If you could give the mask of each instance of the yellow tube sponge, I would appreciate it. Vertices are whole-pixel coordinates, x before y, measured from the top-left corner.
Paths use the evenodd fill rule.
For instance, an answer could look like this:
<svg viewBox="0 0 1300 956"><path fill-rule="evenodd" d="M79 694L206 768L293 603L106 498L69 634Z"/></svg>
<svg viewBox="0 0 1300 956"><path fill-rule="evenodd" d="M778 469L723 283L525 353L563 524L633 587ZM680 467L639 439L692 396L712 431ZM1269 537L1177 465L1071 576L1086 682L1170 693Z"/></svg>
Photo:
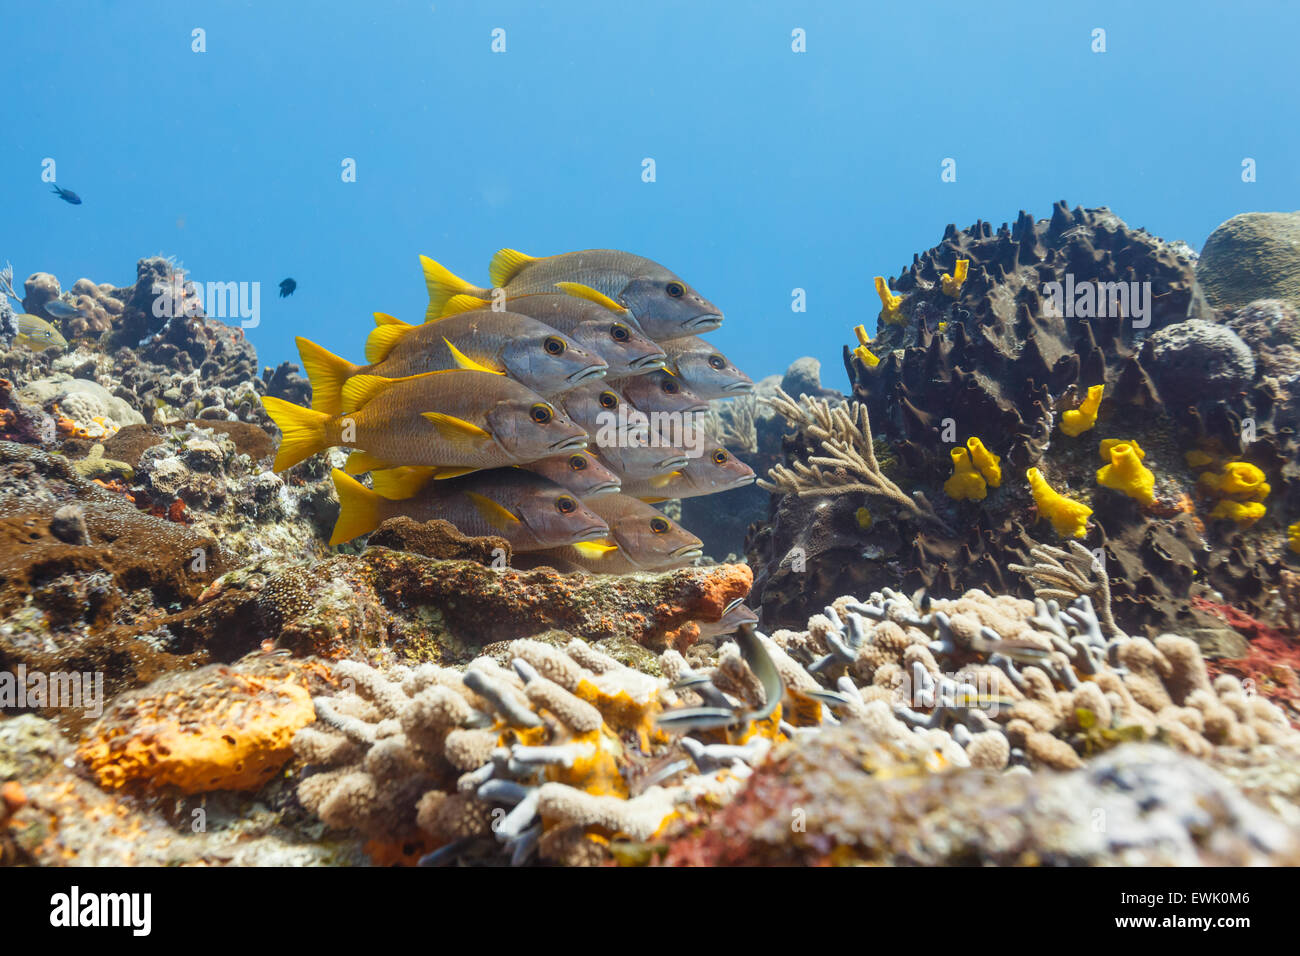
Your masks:
<svg viewBox="0 0 1300 956"><path fill-rule="evenodd" d="M1089 388L1085 397L1078 409L1065 411L1062 415L1059 429L1068 436L1075 437L1095 426L1099 407L1105 385L1099 384Z"/></svg>
<svg viewBox="0 0 1300 956"><path fill-rule="evenodd" d="M1086 523L1093 510L1082 503L1062 496L1048 485L1037 468L1029 468L1026 473L1033 497L1041 517L1046 517L1051 521L1057 533L1063 536L1082 537L1086 534Z"/></svg>
<svg viewBox="0 0 1300 956"><path fill-rule="evenodd" d="M1245 497L1259 501L1266 497L1271 490L1265 479L1264 473L1256 466L1247 462L1236 461L1226 464L1218 481L1219 492L1229 495Z"/></svg>
<svg viewBox="0 0 1300 956"><path fill-rule="evenodd" d="M946 494L954 500L983 500L986 496L986 483L984 478L974 470L968 451L963 447L957 447L950 451L954 470L952 476L946 480L943 487Z"/></svg>
<svg viewBox="0 0 1300 956"><path fill-rule="evenodd" d="M996 488L1000 487L1002 475L1000 465L1000 457L988 451L978 437L970 437L966 443L971 460L989 487Z"/></svg>
<svg viewBox="0 0 1300 956"><path fill-rule="evenodd" d="M1115 445L1125 443L1132 445L1134 451L1140 460L1145 459L1145 453L1135 440L1115 439L1103 439L1099 444L1099 452L1101 459L1105 462L1110 462L1111 458L1110 451Z"/></svg>
<svg viewBox="0 0 1300 956"><path fill-rule="evenodd" d="M1288 549L1297 554L1300 554L1300 520L1288 526L1287 530L1288 534Z"/></svg>
<svg viewBox="0 0 1300 956"><path fill-rule="evenodd" d="M854 348L853 353L866 367L871 368L879 364L879 358L872 353L867 347L870 342L870 338L867 334L864 325L858 325L853 329L860 345Z"/></svg>
<svg viewBox="0 0 1300 956"><path fill-rule="evenodd" d="M887 324L904 324L906 319L901 312L902 297L891 292L884 277L878 276L875 279L875 287L882 304L882 310L879 318Z"/></svg>
<svg viewBox="0 0 1300 956"><path fill-rule="evenodd" d="M1263 504L1256 502L1240 502L1226 499L1219 502L1211 512L1209 516L1214 519L1230 519L1240 527L1248 527L1264 516L1266 509Z"/></svg>
<svg viewBox="0 0 1300 956"><path fill-rule="evenodd" d="M1097 482L1102 486L1120 491L1144 505L1149 505L1154 497L1154 474L1141 463L1144 454L1135 441L1126 442L1107 440L1101 444L1107 446L1110 462L1097 471Z"/></svg>
<svg viewBox="0 0 1300 956"><path fill-rule="evenodd" d="M957 259L952 274L945 273L941 277L941 284L943 293L954 298L958 297L962 286L967 279L969 259Z"/></svg>

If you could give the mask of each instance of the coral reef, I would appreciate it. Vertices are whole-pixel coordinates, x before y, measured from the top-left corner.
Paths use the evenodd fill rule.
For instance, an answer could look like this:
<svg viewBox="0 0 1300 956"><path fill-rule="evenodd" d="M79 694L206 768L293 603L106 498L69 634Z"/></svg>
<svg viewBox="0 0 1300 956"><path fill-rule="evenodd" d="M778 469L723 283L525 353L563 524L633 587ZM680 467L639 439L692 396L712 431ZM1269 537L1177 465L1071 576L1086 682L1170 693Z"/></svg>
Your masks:
<svg viewBox="0 0 1300 956"><path fill-rule="evenodd" d="M1198 278L1208 301L1217 309L1239 308L1256 299L1285 299L1293 309L1300 307L1300 254L1296 251L1300 240L1300 212L1251 212L1235 216L1218 226L1206 240L1197 265Z"/></svg>
<svg viewBox="0 0 1300 956"><path fill-rule="evenodd" d="M1260 615L1287 564L1285 528L1300 510L1300 434L1285 306L1247 305L1220 321L1203 296L1186 249L1127 226L1107 209L1068 209L1058 202L1049 221L1022 214L1013 226L949 227L940 245L920 255L892 284L902 322L882 322L871 348L880 362L866 363L844 348L854 401L871 421L884 477L908 499L933 501L935 518L907 507L881 508L861 489L845 496L810 491L815 458L828 456L804 437L803 412L792 415L767 523L753 527L745 551L756 570L755 600L769 626L797 624L838 593L861 593L889 585L954 596L974 587L999 592L1023 586L1003 569L1027 562L1030 548L1076 538L1101 555L1110 578L1117 621L1148 636L1199 626L1189 605L1192 597L1215 598ZM1183 456L1191 450L1216 463L1241 462L1259 470L1272 492L1268 502L1209 494ZM1003 482L981 494L973 470L953 472L955 445L971 434L1001 460ZM1115 465L1105 451L1099 475L1092 443L1095 435L1122 436L1134 453ZM958 260L969 260L966 279L953 297L941 287ZM1232 323L1257 343L1271 343L1258 363ZM867 529L853 518L864 505L875 518ZM850 470L840 462L831 482L845 483ZM807 475L799 489L789 478Z"/></svg>

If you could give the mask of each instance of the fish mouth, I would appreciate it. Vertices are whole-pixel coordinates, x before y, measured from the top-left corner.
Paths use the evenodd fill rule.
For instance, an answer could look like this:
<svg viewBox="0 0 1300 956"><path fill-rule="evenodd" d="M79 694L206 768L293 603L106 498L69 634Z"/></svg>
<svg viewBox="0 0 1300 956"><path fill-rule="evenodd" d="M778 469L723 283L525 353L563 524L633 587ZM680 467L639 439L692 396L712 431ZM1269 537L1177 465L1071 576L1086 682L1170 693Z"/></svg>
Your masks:
<svg viewBox="0 0 1300 956"><path fill-rule="evenodd" d="M648 354L629 361L628 368L633 371L643 373L661 369L665 367L667 357L665 352Z"/></svg>
<svg viewBox="0 0 1300 956"><path fill-rule="evenodd" d="M698 332L709 331L717 328L722 324L723 316L718 313L706 313L687 320L683 323L684 328L688 329L693 332Z"/></svg>
<svg viewBox="0 0 1300 956"><path fill-rule="evenodd" d="M753 382L736 382L723 386L722 390L729 394L739 394L752 392L754 388Z"/></svg>
<svg viewBox="0 0 1300 956"><path fill-rule="evenodd" d="M731 490L749 485L755 482L758 479L756 473L736 479L724 486L723 490Z"/></svg>
<svg viewBox="0 0 1300 956"><path fill-rule="evenodd" d="M582 532L578 536L574 538L574 542L594 540L607 537L610 532L608 526L595 526Z"/></svg>
<svg viewBox="0 0 1300 956"><path fill-rule="evenodd" d="M670 557L675 560L689 559L690 560L701 557L703 553L701 545L686 545L671 552Z"/></svg>
<svg viewBox="0 0 1300 956"><path fill-rule="evenodd" d="M582 497L591 497L609 494L615 494L621 492L621 482L617 480L610 480L597 484L586 492Z"/></svg>
<svg viewBox="0 0 1300 956"><path fill-rule="evenodd" d="M563 439L551 444L549 448L552 455L556 455L586 449L588 442L586 435L579 437L571 437Z"/></svg>
<svg viewBox="0 0 1300 956"><path fill-rule="evenodd" d="M603 378L606 374L608 370L608 365L603 364L599 365L592 365L579 370L569 375L566 379L567 383L575 385L596 379Z"/></svg>

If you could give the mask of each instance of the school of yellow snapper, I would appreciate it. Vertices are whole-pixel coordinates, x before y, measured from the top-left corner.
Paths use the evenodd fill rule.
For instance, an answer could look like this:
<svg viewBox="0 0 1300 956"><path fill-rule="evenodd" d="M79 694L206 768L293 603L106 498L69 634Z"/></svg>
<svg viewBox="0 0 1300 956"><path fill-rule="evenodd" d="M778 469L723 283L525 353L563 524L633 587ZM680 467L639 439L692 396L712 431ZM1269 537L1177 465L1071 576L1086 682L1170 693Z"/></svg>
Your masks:
<svg viewBox="0 0 1300 956"><path fill-rule="evenodd" d="M491 288L473 286L428 257L421 257L430 302L422 325L375 312L376 327L365 342L366 365L354 364L299 336L296 343L312 387L312 408L265 396L263 403L283 435L273 468L280 472L333 445L352 449L343 470L332 471L341 507L330 544L368 534L390 517L449 520L466 534L504 536L514 551L534 553L554 567L612 573L679 567L702 555L701 540L665 516L653 503L729 490L754 481L754 471L701 430L708 400L752 391L753 381L698 335L720 326L721 312L671 271L648 259L615 250L589 250L539 258L502 248L490 263ZM352 477L370 473L371 488Z"/></svg>

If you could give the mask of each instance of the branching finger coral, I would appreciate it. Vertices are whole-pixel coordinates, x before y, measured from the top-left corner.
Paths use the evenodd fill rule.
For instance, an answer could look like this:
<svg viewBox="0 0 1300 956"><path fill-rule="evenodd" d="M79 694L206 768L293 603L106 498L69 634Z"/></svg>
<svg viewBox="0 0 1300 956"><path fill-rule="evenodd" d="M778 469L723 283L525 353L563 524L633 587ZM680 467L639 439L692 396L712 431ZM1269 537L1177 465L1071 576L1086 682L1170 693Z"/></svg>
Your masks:
<svg viewBox="0 0 1300 956"><path fill-rule="evenodd" d="M1007 568L1026 576L1034 586L1035 597L1048 601L1056 600L1064 605L1084 595L1091 598L1106 637L1114 637L1122 634L1112 616L1109 576L1102 562L1079 541L1069 541L1067 550L1048 545L1040 545L1031 549L1030 554L1036 563L1030 566L1011 564Z"/></svg>
<svg viewBox="0 0 1300 956"><path fill-rule="evenodd" d="M797 461L789 466L780 464L770 469L767 479L757 483L768 491L806 496L860 492L890 500L917 518L934 523L951 536L952 530L937 514L923 494L908 495L884 474L876 455L873 436L866 406L857 402L832 404L828 400L803 396L797 401L778 388L776 397L764 400L811 439L819 442L822 454L811 456L807 464Z"/></svg>

